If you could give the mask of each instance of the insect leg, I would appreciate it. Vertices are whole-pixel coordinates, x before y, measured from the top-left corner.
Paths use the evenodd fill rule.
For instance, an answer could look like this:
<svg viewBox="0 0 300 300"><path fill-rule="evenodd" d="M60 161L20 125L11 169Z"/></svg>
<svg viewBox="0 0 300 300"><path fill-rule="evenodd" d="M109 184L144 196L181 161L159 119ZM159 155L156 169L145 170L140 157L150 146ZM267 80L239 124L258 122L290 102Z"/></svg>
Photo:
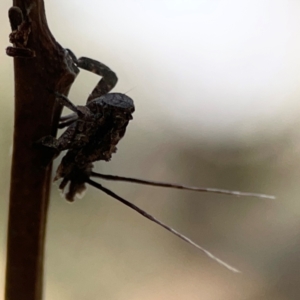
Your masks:
<svg viewBox="0 0 300 300"><path fill-rule="evenodd" d="M60 122L66 121L72 119L76 117L77 119L77 114L75 113L71 113L73 114L70 114L63 116L60 117Z"/></svg>
<svg viewBox="0 0 300 300"><path fill-rule="evenodd" d="M61 117L60 120L58 127L60 129L64 128L70 125L78 119L78 117L76 113L72 113L74 114L71 114L64 116Z"/></svg>
<svg viewBox="0 0 300 300"><path fill-rule="evenodd" d="M50 135L44 137L40 139L37 143L50 148L56 149L58 152L66 150L71 148L76 129L74 123L74 126L69 126L63 134L57 139L54 137Z"/></svg>
<svg viewBox="0 0 300 300"><path fill-rule="evenodd" d="M82 57L77 60L77 66L81 68L94 73L98 75L102 76L102 78L98 83L92 92L89 96L87 100L87 103L94 99L106 94L113 89L116 84L118 80L117 76L116 75L110 68L103 64L98 61L86 57Z"/></svg>
<svg viewBox="0 0 300 300"><path fill-rule="evenodd" d="M74 112L78 114L79 112L78 108L64 95L59 93L55 92L55 95L58 102L62 105L68 108Z"/></svg>

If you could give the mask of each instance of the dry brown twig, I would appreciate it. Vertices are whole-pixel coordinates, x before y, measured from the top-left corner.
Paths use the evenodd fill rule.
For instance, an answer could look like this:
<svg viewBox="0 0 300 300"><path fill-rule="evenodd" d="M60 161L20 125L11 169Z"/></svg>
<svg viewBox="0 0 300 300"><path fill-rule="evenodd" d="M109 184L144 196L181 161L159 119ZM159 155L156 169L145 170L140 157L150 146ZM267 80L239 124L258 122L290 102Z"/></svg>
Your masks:
<svg viewBox="0 0 300 300"><path fill-rule="evenodd" d="M10 194L7 255L6 280L5 294L6 300L40 300L42 296L43 263L46 219L48 206L51 171L51 163L53 156L53 152L46 148L35 148L33 142L44 136L50 134L55 135L58 121L62 107L55 102L55 97L46 90L46 86L62 93L67 94L76 76L77 72L68 59L65 49L56 42L47 25L43 0L13 0L13 7L8 11L12 29L10 37L13 47L7 47L7 54L14 57L15 104L13 150Z"/></svg>

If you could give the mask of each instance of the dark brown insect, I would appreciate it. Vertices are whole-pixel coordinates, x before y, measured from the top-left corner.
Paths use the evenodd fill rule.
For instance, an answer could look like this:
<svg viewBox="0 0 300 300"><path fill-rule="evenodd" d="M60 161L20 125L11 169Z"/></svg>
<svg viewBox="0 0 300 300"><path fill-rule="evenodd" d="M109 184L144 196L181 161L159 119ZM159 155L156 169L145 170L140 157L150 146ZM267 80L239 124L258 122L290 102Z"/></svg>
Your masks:
<svg viewBox="0 0 300 300"><path fill-rule="evenodd" d="M66 154L63 158L56 172L55 180L62 179L59 188L64 190L69 183L68 190L65 196L68 201L74 201L74 197L85 189L86 182L133 209L145 217L163 227L185 241L199 249L210 257L234 272L238 272L236 269L219 259L203 248L191 240L155 218L135 205L106 188L91 179L91 177L96 177L107 180L124 181L142 184L203 192L208 192L241 196L248 196L264 198L275 198L267 195L207 188L191 187L177 184L165 183L111 175L106 175L93 172L93 162L101 160L109 161L113 153L117 151L116 145L125 134L127 125L132 118L132 114L134 111L134 104L132 98L120 93L109 93L117 82L117 76L112 70L103 64L90 58L84 57L77 59L72 52L68 50L71 58L78 67L93 72L103 77L96 86L88 98L85 106L76 106L65 96L58 93L55 93L57 99L61 104L70 109L74 113L60 118L59 128L63 128L67 127L66 131L57 139L51 136L44 137L39 141L42 145L56 149L58 154L62 151L67 150Z"/></svg>

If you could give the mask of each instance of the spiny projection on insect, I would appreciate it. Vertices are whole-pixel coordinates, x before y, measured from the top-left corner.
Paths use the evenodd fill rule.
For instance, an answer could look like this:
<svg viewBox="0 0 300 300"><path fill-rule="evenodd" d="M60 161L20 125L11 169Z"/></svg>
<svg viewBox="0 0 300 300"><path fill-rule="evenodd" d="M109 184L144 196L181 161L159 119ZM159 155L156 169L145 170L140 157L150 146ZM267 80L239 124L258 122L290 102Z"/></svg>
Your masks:
<svg viewBox="0 0 300 300"><path fill-rule="evenodd" d="M192 187L178 184L165 183L111 175L100 174L92 171L93 167L93 162L102 160L109 161L113 153L117 151L116 146L125 133L127 125L132 118L132 114L134 111L134 103L132 99L125 94L117 93L109 93L114 87L118 80L116 74L107 66L95 60L85 57L77 58L70 50L66 50L76 66L80 68L94 73L102 77L88 98L85 106L76 106L64 95L54 92L58 102L72 111L74 113L61 117L58 127L63 128L67 127L64 133L57 139L52 136L47 136L41 139L39 143L45 146L55 149L58 155L61 151L68 150L58 167L54 180L62 179L59 188L63 191L69 183L65 196L68 201L74 201L74 197L84 191L86 183L98 189L131 208L145 217L163 227L185 241L199 249L211 258L232 271L238 272L238 270L216 257L208 251L177 231L158 220L140 208L90 178L95 177L107 180L122 181L155 186L175 188L179 189L232 195L239 196L247 196L263 198L274 198L273 196L258 194L209 188Z"/></svg>

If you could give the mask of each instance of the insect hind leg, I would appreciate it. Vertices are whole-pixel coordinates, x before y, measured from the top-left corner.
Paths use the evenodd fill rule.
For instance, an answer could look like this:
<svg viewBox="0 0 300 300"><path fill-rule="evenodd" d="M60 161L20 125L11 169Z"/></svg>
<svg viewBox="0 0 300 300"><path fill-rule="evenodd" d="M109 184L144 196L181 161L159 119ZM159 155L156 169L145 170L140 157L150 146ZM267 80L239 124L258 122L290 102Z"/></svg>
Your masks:
<svg viewBox="0 0 300 300"><path fill-rule="evenodd" d="M94 73L103 77L101 79L98 83L92 92L89 96L87 100L87 103L91 101L96 98L100 97L106 94L114 88L118 80L117 75L110 68L98 61L91 59L87 57L82 57L77 60L77 65L81 68Z"/></svg>

